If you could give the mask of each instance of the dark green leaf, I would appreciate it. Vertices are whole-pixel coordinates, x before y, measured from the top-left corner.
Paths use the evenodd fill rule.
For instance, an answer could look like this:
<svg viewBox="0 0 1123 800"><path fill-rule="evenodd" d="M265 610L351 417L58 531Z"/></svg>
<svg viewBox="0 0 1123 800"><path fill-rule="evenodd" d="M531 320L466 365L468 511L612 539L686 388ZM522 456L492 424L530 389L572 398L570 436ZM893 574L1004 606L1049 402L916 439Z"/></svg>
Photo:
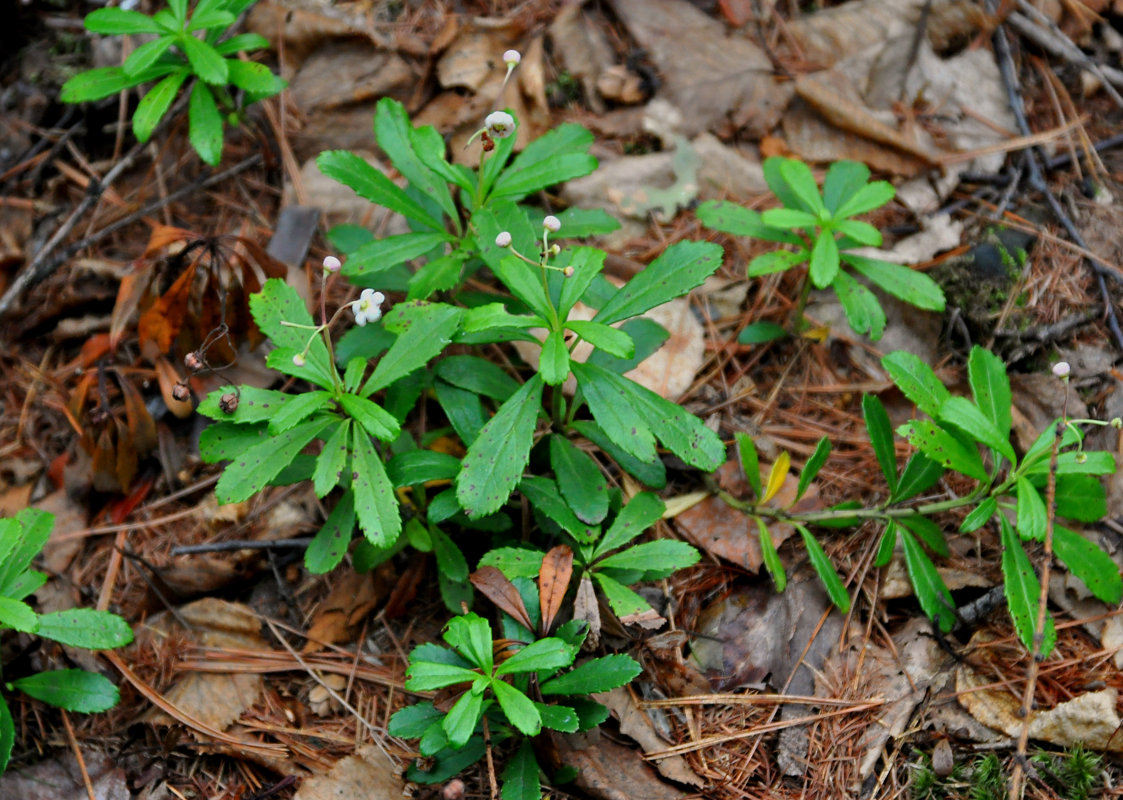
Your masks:
<svg viewBox="0 0 1123 800"><path fill-rule="evenodd" d="M867 335L873 340L879 340L887 323L884 311L876 297L869 289L857 281L844 270L838 270L834 276L832 285L844 310L849 325L856 333Z"/></svg>
<svg viewBox="0 0 1123 800"><path fill-rule="evenodd" d="M487 422L485 411L478 395L451 385L443 381L438 380L433 383L434 395L456 433L464 443L470 446L476 439Z"/></svg>
<svg viewBox="0 0 1123 800"><path fill-rule="evenodd" d="M420 160L414 148L413 126L405 108L400 102L384 96L377 104L374 122L374 132L379 145L397 169L419 192L435 200L445 214L452 218L457 216L456 206L449 191L447 179L440 177ZM439 158L443 153L443 147L439 154L434 154Z"/></svg>
<svg viewBox="0 0 1123 800"><path fill-rule="evenodd" d="M797 500L802 497L829 457L831 450L831 446L827 437L823 437L819 441L813 454L805 463L800 474L796 497Z"/></svg>
<svg viewBox="0 0 1123 800"><path fill-rule="evenodd" d="M349 449L351 420L343 420L336 424L335 429L326 440L322 450L317 459L313 479L314 490L317 497L323 498L339 483L342 477L342 471L346 466Z"/></svg>
<svg viewBox="0 0 1123 800"><path fill-rule="evenodd" d="M892 502L901 502L917 495L933 487L943 474L944 468L921 452L916 452L907 462L895 492L891 496Z"/></svg>
<svg viewBox="0 0 1123 800"><path fill-rule="evenodd" d="M996 498L992 497L988 497L981 502L964 519L960 527L960 531L964 533L971 533L977 530L987 523L994 515L998 507Z"/></svg>
<svg viewBox="0 0 1123 800"><path fill-rule="evenodd" d="M980 481L988 481L988 476L977 449L962 442L957 438L930 420L913 420L898 428L898 433L907 438L910 443L931 459L946 468L952 469Z"/></svg>
<svg viewBox="0 0 1123 800"><path fill-rule="evenodd" d="M891 494L896 491L898 479L897 474L896 454L890 420L880 400L875 396L866 394L862 399L862 408L868 435L881 470L886 479Z"/></svg>
<svg viewBox="0 0 1123 800"><path fill-rule="evenodd" d="M386 320L386 326L392 330L396 321L400 321L401 330L397 339L380 361L361 391L362 395L367 396L419 368L441 352L448 345L459 326L463 311L456 307L440 303L408 302L397 304Z"/></svg>
<svg viewBox="0 0 1123 800"><path fill-rule="evenodd" d="M642 672L642 668L630 655L616 654L590 660L584 662L571 671L546 681L541 686L542 696L561 695L585 695L597 692L604 692L627 684Z"/></svg>
<svg viewBox="0 0 1123 800"><path fill-rule="evenodd" d="M405 739L416 739L421 737L433 723L443 718L443 714L435 708L432 702L419 702L400 709L391 716L388 732L393 736Z"/></svg>
<svg viewBox="0 0 1123 800"><path fill-rule="evenodd" d="M304 564L310 573L317 574L324 574L335 568L345 556L352 537L356 522L353 493L349 490L344 492L305 552ZM341 426L342 431L347 426Z"/></svg>
<svg viewBox="0 0 1123 800"><path fill-rule="evenodd" d="M254 33L247 33L234 36L214 46L216 51L225 56L231 55L241 52L249 52L269 48L269 41L265 37Z"/></svg>
<svg viewBox="0 0 1123 800"><path fill-rule="evenodd" d="M413 232L373 240L362 245L350 255L342 270L343 274L353 277L377 274L397 265L414 259L431 251L448 240L448 235L438 232Z"/></svg>
<svg viewBox="0 0 1123 800"><path fill-rule="evenodd" d="M955 607L949 591L929 558L912 534L906 530L898 528L899 538L903 545L907 569L918 600L921 607L930 619L938 622L940 629L946 633L951 631L956 622Z"/></svg>
<svg viewBox="0 0 1123 800"><path fill-rule="evenodd" d="M763 492L760 473L758 454L752 439L746 432L736 432L735 437L737 444L743 473L753 491L756 498L763 498Z"/></svg>
<svg viewBox="0 0 1123 800"><path fill-rule="evenodd" d="M1123 583L1118 566L1107 553L1079 533L1055 524L1053 536L1054 552L1072 573L1078 577L1095 597L1108 604L1117 605L1123 597Z"/></svg>
<svg viewBox="0 0 1123 800"><path fill-rule="evenodd" d="M595 460L562 435L552 434L549 441L550 461L562 496L576 516L582 521L589 524L599 524L608 513L608 485Z"/></svg>
<svg viewBox="0 0 1123 800"><path fill-rule="evenodd" d="M462 553L449 536L436 526L430 525L429 531L438 569L444 576L453 581L462 582L468 579L469 567Z"/></svg>
<svg viewBox="0 0 1123 800"><path fill-rule="evenodd" d="M641 492L633 497L618 513L612 524L598 543L593 556L594 560L628 543L653 525L661 518L666 509L664 503L658 496L648 492Z"/></svg>
<svg viewBox="0 0 1123 800"><path fill-rule="evenodd" d="M540 551L523 548L507 547L492 550L485 554L479 561L479 567L492 566L498 568L509 580L517 577L534 578L539 574L544 554Z"/></svg>
<svg viewBox="0 0 1123 800"><path fill-rule="evenodd" d="M625 332L619 329L594 322L572 320L565 323L566 327L599 349L620 358L632 358L635 353L635 344L631 337Z"/></svg>
<svg viewBox="0 0 1123 800"><path fill-rule="evenodd" d="M1062 517L1083 522L1097 522L1108 514L1105 489L1099 480L1091 475L1068 474L1058 476L1056 482L1056 514Z"/></svg>
<svg viewBox="0 0 1123 800"><path fill-rule="evenodd" d="M8 764L15 739L15 725L5 699L0 695L0 775L4 772Z"/></svg>
<svg viewBox="0 0 1123 800"><path fill-rule="evenodd" d="M169 75L154 86L143 96L133 115L133 132L139 142L146 142L160 120L166 113L179 90L189 73L185 68Z"/></svg>
<svg viewBox="0 0 1123 800"><path fill-rule="evenodd" d="M620 223L606 211L598 208L586 209L571 207L556 215L562 224L562 228L567 238L577 238L609 234L617 230L621 227Z"/></svg>
<svg viewBox="0 0 1123 800"><path fill-rule="evenodd" d="M107 611L100 611L92 609L70 609L39 615L38 635L67 645L89 649L109 649L126 645L133 641L133 633L127 622L120 617Z"/></svg>
<svg viewBox="0 0 1123 800"><path fill-rule="evenodd" d="M874 566L879 567L883 567L889 564L892 560L898 538L898 527L896 522L890 520L887 524L881 538L874 562Z"/></svg>
<svg viewBox="0 0 1123 800"><path fill-rule="evenodd" d="M696 564L700 559L700 554L694 547L684 542L668 539L661 539L635 545L600 560L597 564L597 568L620 570L638 570L644 573L644 580L654 580L666 577L676 571Z"/></svg>
<svg viewBox="0 0 1123 800"><path fill-rule="evenodd" d="M519 484L519 488L533 506L583 544L593 542L600 533L599 527L582 522L574 513L564 499L555 481L541 476L526 476Z"/></svg>
<svg viewBox="0 0 1123 800"><path fill-rule="evenodd" d="M552 386L559 386L565 382L569 375L570 369L570 358L563 331L553 330L548 333L541 349L538 371L545 383Z"/></svg>
<svg viewBox="0 0 1123 800"><path fill-rule="evenodd" d="M418 449L400 453L392 458L387 465L387 473L396 488L425 484L430 481L447 480L454 478L460 469L460 460L451 454L425 449Z"/></svg>
<svg viewBox="0 0 1123 800"><path fill-rule="evenodd" d="M1040 583L1018 537L1005 516L999 515L1003 551L1002 558L1002 568L1008 608L1019 638L1028 651L1033 652L1040 597ZM1039 654L1044 658L1050 654L1056 642L1056 632L1052 618L1047 612Z"/></svg>
<svg viewBox="0 0 1123 800"><path fill-rule="evenodd" d="M1007 434L1003 435L995 426L991 418L970 401L962 397L950 397L941 407L939 414L940 422L951 426L965 433L970 437L998 452L1012 464L1016 462L1016 456Z"/></svg>
<svg viewBox="0 0 1123 800"><path fill-rule="evenodd" d="M576 650L561 639L551 637L538 640L521 649L498 666L495 672L496 675L514 674L550 670L557 670L571 665L576 654Z"/></svg>
<svg viewBox="0 0 1123 800"><path fill-rule="evenodd" d="M848 253L842 253L842 259L862 275L888 293L912 305L925 310L940 311L944 310L946 302L942 289L928 275L901 265Z"/></svg>
<svg viewBox="0 0 1123 800"><path fill-rule="evenodd" d="M285 432L306 419L316 412L326 408L332 400L332 396L330 392L320 390L304 392L293 396L270 418L268 427L270 434L274 435Z"/></svg>
<svg viewBox="0 0 1123 800"><path fill-rule="evenodd" d="M24 602L7 597L0 596L0 627L8 628L22 632L36 632L39 618L31 607Z"/></svg>
<svg viewBox="0 0 1123 800"><path fill-rule="evenodd" d="M267 426L263 423L256 425L241 425L230 423L213 423L201 431L199 442L199 455L204 462L209 463L234 459L250 448L265 441L268 436Z"/></svg>
<svg viewBox="0 0 1123 800"><path fill-rule="evenodd" d="M578 420L571 424L571 428L590 440L619 464L621 468L650 488L661 489L666 485L666 471L662 461L654 453L650 461L642 461L624 450L607 436L598 424L590 420Z"/></svg>
<svg viewBox="0 0 1123 800"><path fill-rule="evenodd" d="M484 700L483 695L469 691L464 693L448 712L443 723L443 727L450 743L453 748L459 748L465 744L476 730L484 711Z"/></svg>
<svg viewBox="0 0 1123 800"><path fill-rule="evenodd" d="M212 46L192 36L184 35L177 43L184 50L194 74L209 84L219 86L226 84L229 79L228 63Z"/></svg>
<svg viewBox="0 0 1123 800"><path fill-rule="evenodd" d="M470 517L486 516L499 509L514 489L528 461L538 414L541 408L543 385L541 378L535 375L504 403L496 415L484 427L469 448L456 481L456 497Z"/></svg>
<svg viewBox="0 0 1123 800"><path fill-rule="evenodd" d="M287 466L292 463L297 454L328 424L329 420L322 418L298 426L284 433L273 436L237 455L228 465L216 485L215 494L220 504L241 502L262 489Z"/></svg>
<svg viewBox="0 0 1123 800"><path fill-rule="evenodd" d="M344 393L338 398L343 411L359 423L368 434L383 441L390 442L397 438L400 432L399 424L396 418L376 403L358 395Z"/></svg>
<svg viewBox="0 0 1123 800"><path fill-rule="evenodd" d="M538 766L530 739L524 739L515 753L509 760L502 774L502 800L540 800L542 795Z"/></svg>
<svg viewBox="0 0 1123 800"><path fill-rule="evenodd" d="M124 71L120 66L95 68L81 73L68 80L60 90L60 99L67 103L77 103L98 100L118 93L136 84Z"/></svg>
<svg viewBox="0 0 1123 800"><path fill-rule="evenodd" d="M786 587L786 573L777 551L769 528L764 520L759 517L754 517L758 527L760 545L762 553L762 560L773 581L777 592L783 592Z"/></svg>
<svg viewBox="0 0 1123 800"><path fill-rule="evenodd" d="M264 64L232 58L227 60L230 83L237 87L253 94L257 97L266 97L274 95L283 90L287 84L284 80L273 74Z"/></svg>
<svg viewBox="0 0 1123 800"><path fill-rule="evenodd" d="M130 54L123 64L124 71L127 76L133 77L146 71L176 42L172 36L162 36L140 46Z"/></svg>
<svg viewBox="0 0 1123 800"><path fill-rule="evenodd" d="M491 199L520 199L533 192L576 178L591 174L596 168L598 163L596 157L583 153L566 153L516 172L512 168L504 171L499 177L491 194Z"/></svg>
<svg viewBox="0 0 1123 800"><path fill-rule="evenodd" d="M497 680L492 683L492 688L500 705L509 722L517 729L526 736L532 737L538 735L541 731L541 717L533 702L524 694L509 684L501 680Z"/></svg>
<svg viewBox="0 0 1123 800"><path fill-rule="evenodd" d="M1115 462L1111 453L1104 451L1069 451L1058 454L1056 472L1058 476L1076 474L1099 475L1111 474L1115 472ZM1044 459L1033 464L1026 469L1025 474L1029 476L1047 474L1050 465L1049 459Z"/></svg>
<svg viewBox="0 0 1123 800"><path fill-rule="evenodd" d="M681 241L667 248L659 257L633 278L601 308L594 320L599 323L610 324L639 315L654 307L686 293L698 286L721 266L722 250L718 245L706 242Z"/></svg>
<svg viewBox="0 0 1123 800"><path fill-rule="evenodd" d="M934 418L938 416L940 408L951 397L950 393L928 365L916 356L906 351L895 351L881 358L883 367L900 390L925 413Z"/></svg>
<svg viewBox="0 0 1123 800"><path fill-rule="evenodd" d="M285 371L298 377L305 377L325 388L332 387L332 368L326 347L320 335L313 337L305 355L307 363L303 369L296 368L291 361L291 356L295 353L303 352L309 341L309 333L314 327L314 322L303 300L296 291L283 280L271 277L264 285L262 291L250 296L250 310L259 327L278 347L289 351Z"/></svg>
<svg viewBox="0 0 1123 800"><path fill-rule="evenodd" d="M594 572L593 577L601 590L612 611L619 617L623 617L651 610L651 606L638 594L609 576L601 572Z"/></svg>
<svg viewBox="0 0 1123 800"><path fill-rule="evenodd" d="M848 613L850 608L850 599L842 582L829 559L819 543L806 527L799 525L799 530L812 565L818 575L833 603L844 614Z"/></svg>
<svg viewBox="0 0 1123 800"><path fill-rule="evenodd" d="M380 457L373 447L370 437L363 428L354 425L354 436L352 450L352 484L356 514L360 528L369 541L379 547L389 546L396 541L401 531L401 520L398 502Z"/></svg>
<svg viewBox="0 0 1123 800"><path fill-rule="evenodd" d="M898 523L902 525L922 540L933 552L942 557L950 557L950 551L942 528L936 523L926 517L917 515L915 516L905 516L898 519Z"/></svg>
<svg viewBox="0 0 1123 800"><path fill-rule="evenodd" d="M1016 530L1020 537L1025 540L1044 541L1048 524L1045 504L1037 490L1025 477L1020 476L1016 478L1017 513Z"/></svg>
<svg viewBox="0 0 1123 800"><path fill-rule="evenodd" d="M788 336L787 330L781 326L767 321L762 321L747 325L738 335L737 340L739 344L748 345L761 344L778 340Z"/></svg>
<svg viewBox="0 0 1123 800"><path fill-rule="evenodd" d="M80 713L96 713L105 711L116 705L119 699L117 687L103 675L79 669L46 671L13 681L11 685L32 697L53 706Z"/></svg>
<svg viewBox="0 0 1123 800"><path fill-rule="evenodd" d="M443 232L443 226L440 220L435 219L422 205L409 196L380 171L355 154L348 151L323 151L317 158L317 164L322 173L353 189L359 196L385 208L403 215L431 229Z"/></svg>
<svg viewBox="0 0 1123 800"><path fill-rule="evenodd" d="M421 266L409 280L407 300L425 300L438 291L452 290L461 281L461 273L468 254L463 251L457 251L450 254L433 259Z"/></svg>
<svg viewBox="0 0 1123 800"><path fill-rule="evenodd" d="M850 197L863 187L868 181L870 174L868 167L864 164L854 161L844 160L835 162L829 168L823 184L823 198L826 209L833 213Z"/></svg>
<svg viewBox="0 0 1123 800"><path fill-rule="evenodd" d="M476 356L464 355L454 355L441 360L435 365L434 372L439 378L463 389L494 399L502 401L510 397L519 388L519 384L499 366L492 362Z"/></svg>
<svg viewBox="0 0 1123 800"><path fill-rule="evenodd" d="M84 26L89 32L112 35L141 34L145 33L154 34L159 33L160 29L151 18L139 12L117 8L102 8L91 12L84 18Z"/></svg>

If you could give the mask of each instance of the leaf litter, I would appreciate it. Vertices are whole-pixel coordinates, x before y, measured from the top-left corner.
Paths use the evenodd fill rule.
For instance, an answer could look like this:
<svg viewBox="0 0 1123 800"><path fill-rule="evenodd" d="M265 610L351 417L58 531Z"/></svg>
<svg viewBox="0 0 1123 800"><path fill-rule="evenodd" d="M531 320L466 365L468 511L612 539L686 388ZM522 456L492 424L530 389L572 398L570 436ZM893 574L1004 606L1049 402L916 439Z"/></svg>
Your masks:
<svg viewBox="0 0 1123 800"><path fill-rule="evenodd" d="M679 186L673 203L657 194L676 184L672 137L682 133L701 160L694 175L698 197L727 196L759 203L758 143L820 161L850 156L902 177L942 162L944 171L901 185L900 198L909 210L877 222L922 228L916 239L891 239L886 249L906 263L944 262L1004 197L968 180L974 172L997 172L1006 156L999 148L1014 129L993 58L972 3L935 2L914 52L922 2L854 0L789 20L731 1L709 16L688 2L616 2L600 7L569 5L556 20L471 2L465 19L412 7L394 22L354 6L258 4L250 27L283 42L303 129L275 125L287 154L285 189L263 168L238 175L207 199L178 200L155 212L164 221L107 233L91 248L135 258L137 242L167 237L162 263L175 266L173 246L234 235L249 243L231 270L204 263L157 277L154 251L129 274L62 269L43 284L18 325L1 382L7 399L1 489L79 509L63 531L50 568L135 619L169 606L198 629L184 632L150 617L162 636L122 662L173 706L207 725L284 744L289 760L251 760L225 749L255 790L280 782L262 767L306 776L297 797L333 796L357 784L400 796L398 773L350 713L312 701L305 667L346 680L338 693L375 725L403 702L398 681L408 644L436 639L443 611L429 594L421 561L386 576L395 609L416 601L405 619L373 618L385 601L341 577L313 578L283 560L245 550L186 561L168 555L176 544L249 535L257 539L315 530L315 501L305 498L273 533L260 506L228 520L208 519L194 507L210 485L191 454L116 521L103 500L159 475L172 450L191 451L193 434L169 399L184 357L220 319L230 326L237 344L253 338L241 303L272 264L249 265L282 203L314 202L334 217L401 233L364 203L322 192L300 161L327 146L369 149L371 105L379 96L396 96L456 141L500 95L485 61L510 44L528 52L526 75L501 98L541 128L562 117L627 132L600 145L627 177L647 157L656 166L616 199L563 187L562 196L619 213L640 193L652 190L664 217L655 225L638 204L608 267L622 272L691 233L691 193ZM863 569L869 531L827 542L840 571L878 614L817 626L827 606L801 594L797 580L780 596L762 583L754 532L708 497L674 518L676 527L710 553L710 561L668 581L675 604L668 616L687 641L687 662L646 658L655 695L621 707L636 722L658 708L660 735L630 727L656 765L686 763L674 783L704 782L704 797L845 796L875 775L879 797L903 791L906 727L929 724L918 695L929 685L937 705L952 700L1009 735L1020 729L995 675L1016 686L1025 672L1005 618L995 613L969 642L954 687L907 595L889 591L893 576ZM799 289L787 279L771 277L709 317L683 302L664 326L688 330L679 355L656 369L652 384L730 432L755 426L769 446L806 459L825 432L836 447L811 502L827 505L847 496L877 496L876 463L856 424L855 397L887 388L865 343L840 336L765 347L735 342L748 321L787 322ZM1061 623L1056 656L1043 666L1033 735L1062 746L1080 737L1114 752L1118 714L1117 619L1093 620L1105 609L1069 603L1070 614L1089 628ZM1041 330L1097 297L1090 278L1071 252L1046 239L1021 276L1007 305L1026 308L1015 324ZM555 743L579 767L577 785L600 797L678 797L686 790L663 781L629 748L607 740L574 746ZM182 141L153 149L157 158L108 192L87 223L94 232L191 179ZM236 605L234 639L213 640L229 613L187 601L201 592L274 585L270 607L321 642L296 655L262 643L258 613ZM1024 447L1059 412L1054 382L1037 381L1023 354L1015 392L1016 439ZM953 591L969 596L996 581L994 532L985 532L949 566L963 574ZM21 184L50 206L72 207L90 182L51 150L52 181ZM87 746L124 729L152 699L138 694L107 717L76 721L76 736ZM50 354L36 338L44 328L68 325L91 303L109 309L115 311ZM4 286L30 248L31 224L5 226ZM1109 359L1079 376L1093 411L1116 387ZM916 354L935 364L962 333L913 333ZM1068 339L1043 337L1044 346L1106 342L1102 323L1091 318ZM1117 229L1118 209L1083 201L1092 233ZM739 278L753 246L725 239L728 277ZM1085 45L1094 33L1066 3L1056 23ZM763 608L715 625L748 588L759 590ZM1078 99L1095 135L1109 105L1095 94ZM1035 110L1034 130L1056 131L1073 120L1051 118L1044 92ZM967 204L969 215L915 219L949 200ZM629 97L604 91L612 71L636 81ZM651 92L657 100L629 122L611 104L646 101ZM584 98L564 100L560 69L568 68ZM781 557L791 562L802 551L782 544L791 533L772 529ZM216 791L222 780L211 762L200 761L202 782ZM692 666L707 657L719 680L707 686ZM233 157L249 157L258 144L247 136L232 142ZM719 703L696 703L720 686L737 692ZM99 788L101 762L87 753L87 771ZM178 688L205 674L201 689L181 696ZM781 605L788 621L761 631ZM897 319L885 336L909 329L914 319ZM141 767L128 755L121 761L131 780ZM835 769L840 753L854 758L853 769ZM782 694L742 686L767 680ZM263 501L275 505L291 490L277 489ZM529 32L548 28L549 49ZM737 469L731 461L721 477L728 487ZM694 488L672 474L674 493ZM1112 239L1088 236L1099 253ZM587 597L582 616L600 618ZM1108 153L1106 179L1120 163ZM889 396L891 414L909 411ZM797 709L797 694L819 703ZM352 69L358 80L330 81ZM955 151L979 151L972 164ZM228 290L226 314L215 298Z"/></svg>

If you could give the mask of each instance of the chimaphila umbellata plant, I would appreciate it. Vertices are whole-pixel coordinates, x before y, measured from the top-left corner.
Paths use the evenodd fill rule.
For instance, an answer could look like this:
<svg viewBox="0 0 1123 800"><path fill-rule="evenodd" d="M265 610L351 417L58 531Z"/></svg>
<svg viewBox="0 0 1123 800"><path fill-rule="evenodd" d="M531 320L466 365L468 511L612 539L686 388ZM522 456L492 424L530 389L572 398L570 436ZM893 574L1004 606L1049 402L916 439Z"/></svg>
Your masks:
<svg viewBox="0 0 1123 800"><path fill-rule="evenodd" d="M886 566L899 546L920 607L946 633L959 622L953 599L927 551L945 558L950 554L943 527L932 518L957 510L966 511L958 530L970 534L996 519L1002 546L1002 568L1007 606L1019 639L1033 653L1041 586L1024 543L1043 543L1046 557L1056 556L1099 600L1116 605L1123 597L1123 580L1112 558L1089 539L1058 520L1092 524L1107 515L1106 494L1099 477L1116 471L1111 452L1083 450L1082 425L1121 425L1118 421L1060 419L1047 427L1020 458L1011 443L1012 395L1004 364L991 352L977 346L970 353L966 369L972 397L953 396L928 365L910 353L894 352L882 358L882 366L899 389L925 416L900 425L896 430L917 450L898 473L892 427L882 403L872 395L863 396L863 420L889 491L883 502L868 508L850 502L824 511L797 513L769 504L787 473L787 453L774 463L766 486L762 486L755 448L749 436L737 436L745 474L756 497L739 499L717 488L726 501L758 520L765 563L779 589L784 585L784 571L772 544L766 519L793 523L802 535L812 561L834 601L844 609L848 600L844 588L807 526L848 526L872 522L882 530L874 565ZM943 499L921 498L940 481L948 469L971 480L975 486L966 494ZM824 438L802 470L797 495L802 495L829 456L830 444ZM1056 637L1054 622L1047 616L1039 647L1042 658L1051 653ZM1070 365L1062 362L1054 366L1054 375L1067 382ZM1053 493L1055 517L1049 514L1046 499Z"/></svg>
<svg viewBox="0 0 1123 800"><path fill-rule="evenodd" d="M878 340L884 331L886 316L875 294L852 274L851 270L891 295L919 308L942 312L946 302L940 286L926 275L903 266L850 252L861 246L881 246L882 234L875 226L853 218L883 206L895 196L895 188L886 181L869 182L870 170L863 164L850 161L835 162L827 172L821 194L808 165L794 159L775 157L764 160L763 171L769 187L784 206L760 213L729 202L705 202L698 209L699 220L712 229L794 247L764 253L751 261L746 272L750 278L784 271L805 263L809 265L795 310L796 334L803 323L802 314L811 288L831 288L836 293L852 330Z"/></svg>
<svg viewBox="0 0 1123 800"><path fill-rule="evenodd" d="M188 80L192 79L188 109L190 142L203 161L216 166L221 159L226 121L237 123L245 106L282 92L287 83L260 63L238 59L238 54L268 48L268 40L257 34L226 35L233 24L256 0L199 0L189 13L188 0L169 0L168 7L151 16L121 8L100 8L87 15L83 24L92 33L115 35L138 35L155 37L137 47L120 66L94 68L71 78L62 88L60 97L64 102L77 103L102 99L127 89L154 82L133 112L132 127L138 142L147 141Z"/></svg>
<svg viewBox="0 0 1123 800"><path fill-rule="evenodd" d="M47 542L53 523L53 515L33 509L26 509L13 518L0 519L0 631L7 629L52 640L68 646L90 649L108 649L124 646L133 640L132 630L122 618L109 612L89 609L73 609L41 614L35 612L25 600L46 583L47 575L31 568L32 562ZM73 712L90 713L104 711L116 705L119 697L117 687L104 675L79 669L64 669L39 672L2 683L6 692L19 691L48 704ZM0 694L0 774L6 769L15 742L16 728L7 701Z"/></svg>

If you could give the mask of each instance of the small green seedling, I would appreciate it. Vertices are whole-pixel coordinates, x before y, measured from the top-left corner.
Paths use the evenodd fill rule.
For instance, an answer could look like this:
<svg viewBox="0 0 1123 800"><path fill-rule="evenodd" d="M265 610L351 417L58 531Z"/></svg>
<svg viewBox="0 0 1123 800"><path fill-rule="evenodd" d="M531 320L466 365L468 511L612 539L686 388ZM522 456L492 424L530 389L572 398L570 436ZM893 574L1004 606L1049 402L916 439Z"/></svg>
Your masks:
<svg viewBox="0 0 1123 800"><path fill-rule="evenodd" d="M882 206L893 198L896 190L886 181L869 182L869 169L863 164L845 160L830 165L821 194L809 167L798 160L783 158L768 158L763 165L766 182L784 206L760 213L729 202L707 202L698 208L698 217L705 225L716 230L787 245L792 249L780 249L758 256L747 267L750 278L784 271L807 262L808 270L797 311L801 316L810 287L834 289L853 330L877 340L885 330L886 316L877 298L851 271L907 303L926 310L942 311L946 305L943 291L930 277L906 267L849 252L861 246L880 246L883 236L874 226L854 218Z"/></svg>
<svg viewBox="0 0 1123 800"><path fill-rule="evenodd" d="M47 582L47 575L29 567L48 540L54 516L42 511L26 509L14 518L0 520L0 631L7 629L40 636L69 646L96 650L120 647L132 642L132 630L121 617L105 611L74 609L38 615L24 600ZM18 690L38 700L69 711L88 713L104 711L117 704L119 697L117 687L103 675L79 669L67 669L41 672L4 683L5 691ZM15 726L6 700L0 694L0 773L6 768L15 740Z"/></svg>
<svg viewBox="0 0 1123 800"><path fill-rule="evenodd" d="M169 6L150 17L140 12L118 8L104 8L93 11L84 19L85 28L92 33L152 37L131 53L122 66L94 68L73 77L61 89L61 100L70 103L94 101L143 84L155 82L142 98L133 115L133 132L139 142L147 141L189 78L194 77L189 103L189 138L195 150L206 163L217 166L221 158L225 119L235 120L244 106L279 93L287 84L262 64L239 59L237 54L268 48L268 40L257 34L245 34L224 38L231 25L257 0L199 0L192 12L188 14L188 0L169 0ZM245 93L240 102L231 88Z"/></svg>

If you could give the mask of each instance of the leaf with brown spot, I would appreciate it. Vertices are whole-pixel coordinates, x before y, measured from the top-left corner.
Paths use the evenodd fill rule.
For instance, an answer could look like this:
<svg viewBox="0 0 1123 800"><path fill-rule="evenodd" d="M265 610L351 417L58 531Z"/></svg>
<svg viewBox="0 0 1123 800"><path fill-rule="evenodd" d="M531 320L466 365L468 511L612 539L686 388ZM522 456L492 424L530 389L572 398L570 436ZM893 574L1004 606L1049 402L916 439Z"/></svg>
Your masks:
<svg viewBox="0 0 1123 800"><path fill-rule="evenodd" d="M503 574L499 569L491 566L483 566L469 576L471 584L489 599L501 610L505 612L530 631L534 630L529 615L522 598L516 587Z"/></svg>
<svg viewBox="0 0 1123 800"><path fill-rule="evenodd" d="M554 619L560 610L572 576L573 552L567 545L559 545L546 552L539 573L539 588L541 615L541 632L545 634L551 630Z"/></svg>

